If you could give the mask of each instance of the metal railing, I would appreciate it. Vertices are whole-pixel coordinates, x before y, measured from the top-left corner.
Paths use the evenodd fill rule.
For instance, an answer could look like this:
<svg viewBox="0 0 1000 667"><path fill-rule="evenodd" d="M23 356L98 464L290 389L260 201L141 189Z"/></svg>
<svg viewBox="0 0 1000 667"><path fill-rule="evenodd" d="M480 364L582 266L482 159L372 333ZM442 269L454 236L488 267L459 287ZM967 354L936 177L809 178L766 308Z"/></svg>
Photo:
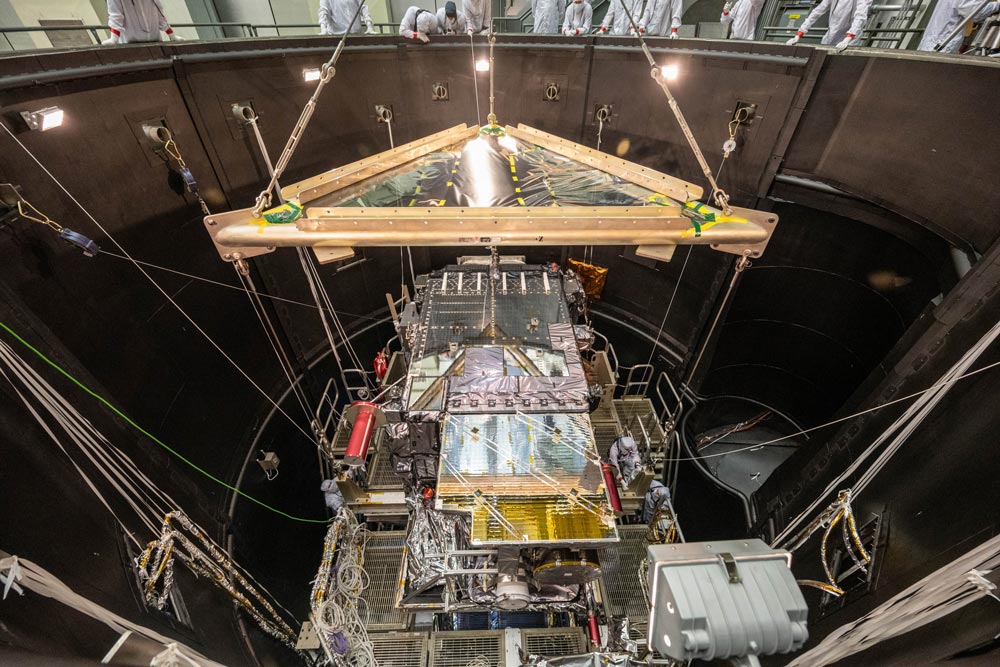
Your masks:
<svg viewBox="0 0 1000 667"><path fill-rule="evenodd" d="M861 46L888 48L910 47L915 41L914 37L923 33L923 29L911 27L919 17L918 6L913 0L904 0L902 4L874 5L871 23L878 23L877 27L863 28ZM192 22L171 24L176 29L191 28L200 30L199 39L204 39L204 32L210 29L216 39L253 39L263 37L285 36L281 31L315 31L311 34L319 35L320 25L316 23L283 23L263 24L244 22ZM45 49L55 47L14 39L15 36L39 33L83 32L88 35L90 46L98 45L110 35L107 25L75 25L0 26L3 39L0 43L0 50L6 45L7 51L23 51ZM794 35L798 29L793 25L773 25L780 17L776 10L789 4L768 3L758 29L758 38L763 41L778 41ZM494 16L490 21L496 32L510 34L532 32L533 18L529 9L518 16ZM398 24L393 22L373 23L378 35L385 36L398 34ZM807 39L811 42L824 34L826 28L812 28L807 33ZM609 0L595 0L595 9L602 7Z"/></svg>
<svg viewBox="0 0 1000 667"><path fill-rule="evenodd" d="M87 32L95 45L99 44L110 35L108 26L102 25L50 25L48 26L0 26L0 31L11 50L26 50L18 48L10 38L11 34L62 32ZM172 24L172 28L213 28L219 30L219 38L226 38L225 29L240 29L242 38L251 38L257 36L253 24L234 22L199 22L197 23L182 23ZM34 45L31 48L48 48Z"/></svg>

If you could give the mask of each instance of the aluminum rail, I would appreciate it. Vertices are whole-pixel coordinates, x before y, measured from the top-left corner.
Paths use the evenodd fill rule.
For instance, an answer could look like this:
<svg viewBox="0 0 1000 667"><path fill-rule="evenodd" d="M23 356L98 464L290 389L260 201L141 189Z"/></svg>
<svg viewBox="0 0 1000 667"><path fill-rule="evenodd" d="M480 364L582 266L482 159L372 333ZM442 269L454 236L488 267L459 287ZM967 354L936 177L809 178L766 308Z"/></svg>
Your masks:
<svg viewBox="0 0 1000 667"><path fill-rule="evenodd" d="M308 209L309 217L299 220L297 224L262 224L254 219L249 209L209 216L205 222L217 245L232 248L311 246L324 248L391 247L409 245L432 246L510 246L514 245L545 246L574 245L584 238L592 245L674 246L679 245L754 245L766 242L772 234L767 222L743 219L718 223L710 227L697 229L678 207L573 207L570 215L565 207L493 207L452 209L407 207L384 208ZM760 212L734 208L734 215L759 216ZM441 217L444 210L452 214L447 218Z"/></svg>

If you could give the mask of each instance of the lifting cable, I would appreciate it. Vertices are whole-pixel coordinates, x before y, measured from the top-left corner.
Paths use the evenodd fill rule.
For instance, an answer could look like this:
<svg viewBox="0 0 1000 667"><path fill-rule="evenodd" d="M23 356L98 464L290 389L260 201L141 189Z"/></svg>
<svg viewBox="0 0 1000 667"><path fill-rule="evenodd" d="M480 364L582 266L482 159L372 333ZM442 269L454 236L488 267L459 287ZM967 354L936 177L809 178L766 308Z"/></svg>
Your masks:
<svg viewBox="0 0 1000 667"><path fill-rule="evenodd" d="M331 326L341 338L349 357L364 378L366 388L371 386L368 378L336 311L333 306L321 277L306 249L301 247L296 250L313 298L319 313L324 332L337 365L345 388L349 387L345 374L344 369ZM259 116L254 112L245 121L251 125L260 151L271 178L268 189L258 197L258 204L265 200L270 205L272 190L282 204L283 200L280 190L279 179L282 159L286 164L290 156L288 147L279 162L279 169L273 166L258 126ZM322 79L310 102L313 106L324 83ZM346 38L346 33L331 61L335 62L338 57ZM324 77L328 66L332 72L332 65L328 63L324 67ZM363 0L358 10L365 4ZM292 134L299 130L298 125ZM290 151L294 152L294 145ZM308 122L308 116L304 122Z"/></svg>
<svg viewBox="0 0 1000 667"><path fill-rule="evenodd" d="M249 271L249 267L244 260L239 260L233 263L234 270L244 287L245 292L271 346L276 358L307 421L312 421L312 415L305 392L296 376L295 367L285 350L279 335L262 300Z"/></svg>
<svg viewBox="0 0 1000 667"><path fill-rule="evenodd" d="M937 406L957 380L992 367L1000 361L972 372L967 371L1000 335L1000 320L980 338L977 343L967 350L941 378L940 382L919 394L919 398L880 435L839 475L829 484L813 503L786 525L782 532L772 541L774 545L785 543L794 530L833 493L849 480L875 451L892 438L875 460L857 479L851 488L847 490L853 497L857 497L902 446L912 433Z"/></svg>
<svg viewBox="0 0 1000 667"><path fill-rule="evenodd" d="M900 402L919 397L942 387L1000 366L1000 361L998 361L948 380L943 381L925 389L910 394L846 416L812 427L800 430L774 439L725 452L721 452L689 457L681 457L664 460L670 462L697 461L724 456L745 451L750 451L773 445L782 446L787 445L790 439L832 426L887 407Z"/></svg>
<svg viewBox="0 0 1000 667"><path fill-rule="evenodd" d="M673 289L651 349L649 357L646 363L647 366L651 365L653 359L667 320L679 288L684 276L693 248L693 246L689 244L687 253L676 282Z"/></svg>
<svg viewBox="0 0 1000 667"><path fill-rule="evenodd" d="M718 185L696 140L681 110L669 88L662 72L652 55L641 34L637 31L635 35L638 39L651 68L651 76L666 96L668 104L678 123L705 177L708 181L712 190L710 197L723 211L725 215L731 215L732 211L729 202L729 197ZM637 25L628 7L623 2L622 6L632 25Z"/></svg>
<svg viewBox="0 0 1000 667"><path fill-rule="evenodd" d="M291 520L298 522L324 524L328 523L329 519L312 519L295 516L275 508L247 493L229 484L200 467L142 427L102 396L84 384L70 373L33 346L5 323L0 321L0 329L4 330L43 361L69 380L75 385L107 408L153 442L193 469L217 484L229 490L267 510Z"/></svg>
<svg viewBox="0 0 1000 667"><path fill-rule="evenodd" d="M477 125L481 127L481 114L479 102L478 83L478 73L474 47L474 35L470 31L469 35L470 39L470 47L472 62L472 75L474 83L477 115Z"/></svg>
<svg viewBox="0 0 1000 667"><path fill-rule="evenodd" d="M135 463L132 458L109 440L66 399L4 341L0 340L0 360L64 432L93 467L135 513L152 535L163 534L157 521L178 511L180 504L152 481ZM55 433L50 425L4 369L0 368L0 372L37 422L67 458L86 484L119 525L126 536L142 551L143 545L112 507L108 500ZM260 601L262 596L246 581L251 580L274 600L272 595L234 562L222 555L222 549L195 524L186 519L189 532L195 532L217 562L239 579L243 587ZM61 369L7 327L0 324L20 341L76 384L82 386L77 380ZM196 559L204 559L197 548L176 554L190 567ZM243 603L252 616L257 612L251 605ZM167 589L156 607L161 608L166 597ZM210 577L222 587L227 588L217 577ZM172 577L168 576L165 584L168 588ZM291 619L295 616L281 607ZM274 613L269 604L265 602L264 606Z"/></svg>
<svg viewBox="0 0 1000 667"><path fill-rule="evenodd" d="M288 415L270 396L258 383L254 381L230 355L225 352L222 348L180 305L146 270L138 263L118 241L69 191L19 139L13 134L6 124L0 122L0 126L13 140L104 235L108 237L122 253L136 268L163 296L217 351L281 414L300 432L312 442L313 437Z"/></svg>
<svg viewBox="0 0 1000 667"><path fill-rule="evenodd" d="M184 272L164 266L138 260L133 260L138 264L198 281L237 291L243 293L245 288L223 282L214 280L201 276ZM258 292L257 296L261 298L305 307L313 309L320 309L315 303L309 303L265 293ZM378 323L381 319L362 314L340 311L342 314ZM100 254L128 261L129 257L101 249Z"/></svg>
<svg viewBox="0 0 1000 667"><path fill-rule="evenodd" d="M303 134L314 112L323 89L336 74L335 66L346 44L347 32L344 32L336 49L330 58L321 68L320 76L315 90L303 109L272 172L268 185L258 195L252 212L253 218L259 218L264 210L271 206L272 199L271 195L294 153ZM366 6L366 0L361 0L348 27L352 26L357 20L362 8Z"/></svg>

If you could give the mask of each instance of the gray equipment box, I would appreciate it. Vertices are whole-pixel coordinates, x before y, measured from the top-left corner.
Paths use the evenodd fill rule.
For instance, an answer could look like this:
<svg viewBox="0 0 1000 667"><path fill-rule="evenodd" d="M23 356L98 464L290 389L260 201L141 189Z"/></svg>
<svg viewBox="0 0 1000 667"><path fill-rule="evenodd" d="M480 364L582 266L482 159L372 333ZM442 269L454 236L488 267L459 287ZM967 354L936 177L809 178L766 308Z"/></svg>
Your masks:
<svg viewBox="0 0 1000 667"><path fill-rule="evenodd" d="M648 547L648 579L652 608L649 620L647 641L649 648L676 660L730 658L786 653L800 649L808 637L806 603L790 569L791 553L772 549L760 540L749 539L717 542L652 545Z"/></svg>

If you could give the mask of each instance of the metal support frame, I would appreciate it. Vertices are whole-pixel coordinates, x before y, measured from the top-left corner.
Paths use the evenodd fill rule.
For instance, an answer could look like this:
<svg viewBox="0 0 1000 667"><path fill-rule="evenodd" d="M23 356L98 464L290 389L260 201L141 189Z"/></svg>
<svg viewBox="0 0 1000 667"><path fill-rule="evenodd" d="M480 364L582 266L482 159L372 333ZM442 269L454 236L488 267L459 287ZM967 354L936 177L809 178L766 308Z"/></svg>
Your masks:
<svg viewBox="0 0 1000 667"><path fill-rule="evenodd" d="M697 226L686 206L539 207L397 207L309 207L297 224L269 224L254 216L252 208L207 216L204 222L221 255L228 261L261 253L260 247L312 246L323 262L351 257L356 247L390 247L406 245L447 246L571 245L584 236L591 245L631 245L658 259L668 260L676 245L708 245L722 252L758 257L764 250L777 222L776 214L732 207L731 215ZM480 128L461 125L311 178L282 190L282 197L305 204L476 134ZM651 190L686 202L703 194L700 187L520 124L506 129L509 134ZM700 209L721 216L721 212L703 207Z"/></svg>

